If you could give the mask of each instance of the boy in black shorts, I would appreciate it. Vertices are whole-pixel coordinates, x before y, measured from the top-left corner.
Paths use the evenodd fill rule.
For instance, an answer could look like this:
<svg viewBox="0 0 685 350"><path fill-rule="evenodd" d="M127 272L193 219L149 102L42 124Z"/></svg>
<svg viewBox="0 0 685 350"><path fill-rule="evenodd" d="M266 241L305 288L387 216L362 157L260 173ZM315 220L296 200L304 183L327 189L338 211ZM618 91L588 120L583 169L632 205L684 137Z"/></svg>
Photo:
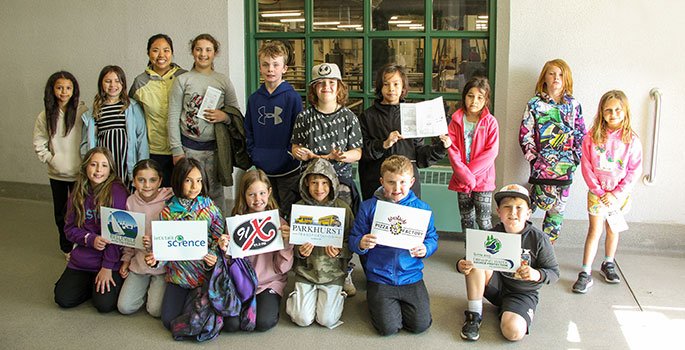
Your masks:
<svg viewBox="0 0 685 350"><path fill-rule="evenodd" d="M474 268L472 262L464 259L458 260L457 271L465 275L468 305L461 333L462 339L474 341L479 339L479 330L482 319L482 300L483 296L493 304L499 307L500 327L503 336L510 341L520 341L528 332L538 301L538 290L542 285L556 282L559 278L559 267L551 244L547 235L533 226L529 219L531 214L529 193L523 186L512 184L504 187L494 195L501 223L491 230L494 231L521 234L521 266L515 273L486 270Z"/></svg>

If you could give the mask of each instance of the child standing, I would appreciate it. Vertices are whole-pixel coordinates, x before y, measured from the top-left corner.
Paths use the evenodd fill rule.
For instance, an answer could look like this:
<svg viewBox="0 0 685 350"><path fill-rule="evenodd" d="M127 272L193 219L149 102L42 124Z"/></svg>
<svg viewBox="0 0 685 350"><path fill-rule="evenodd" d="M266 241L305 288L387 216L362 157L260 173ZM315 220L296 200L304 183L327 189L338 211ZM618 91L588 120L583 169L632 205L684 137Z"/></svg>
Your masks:
<svg viewBox="0 0 685 350"><path fill-rule="evenodd" d="M380 167L383 161L393 154L404 155L412 161L414 174L418 174L418 168L427 168L443 158L453 141L446 135L439 136L441 142L425 146L423 138L404 139L400 133L401 128L400 103L404 101L408 91L408 80L403 67L399 65L390 63L378 70L375 87L377 98L372 106L365 110L359 119L363 138L362 157L359 162L359 177L363 199L371 198L380 185ZM416 178L412 190L419 198L421 194L420 179Z"/></svg>
<svg viewBox="0 0 685 350"><path fill-rule="evenodd" d="M432 255L438 248L438 238L432 213L423 243L409 250L379 245L376 245L376 236L370 233L378 201L385 201L411 207L431 211L430 206L418 198L410 188L415 181L411 161L404 156L394 155L385 160L381 166L381 185L372 198L363 202L355 220L349 241L350 249L359 255L367 278L367 298L372 324L381 335L391 335L403 328L412 333L421 333L428 329L432 322L429 297L423 278L423 259Z"/></svg>
<svg viewBox="0 0 685 350"><path fill-rule="evenodd" d="M217 242L224 229L224 220L219 209L207 195L207 178L199 160L192 158L182 158L176 163L172 177L172 187L174 194L160 213L160 219L167 221L206 221L208 230L208 252L202 260L170 261L164 263L167 286L164 293L161 312L161 318L164 326L169 329L173 320L182 314L185 303L192 289L200 287L209 280L208 272L217 263ZM157 261L153 252L147 254L145 259L148 266L157 267ZM223 325L229 325L228 317ZM238 323L236 316L234 322Z"/></svg>
<svg viewBox="0 0 685 350"><path fill-rule="evenodd" d="M560 59L555 59L545 63L536 85L536 95L527 103L520 130L519 141L526 160L530 163L531 174L528 182L532 184L531 195L532 205L546 211L542 230L549 236L552 243L559 237L574 171L581 161L581 147L586 131L580 104L573 97L573 81L571 71L566 62Z"/></svg>
<svg viewBox="0 0 685 350"><path fill-rule="evenodd" d="M474 77L468 81L462 91L462 106L453 114L448 128L449 136L452 140L452 147L448 148L449 157L453 172L448 188L457 192L462 229L470 228L475 229L488 230L492 227L491 220L491 202L492 192L495 188L495 160L498 154L499 144L499 135L497 119L489 113L490 97L490 87L487 78L481 77Z"/></svg>
<svg viewBox="0 0 685 350"><path fill-rule="evenodd" d="M602 226L606 227L605 258L601 266L600 273L608 283L620 283L620 278L616 272L614 259L619 239L619 232L614 232L604 218L613 211L620 211L623 215L629 211L631 201L630 193L642 170L642 146L636 134L631 127L630 109L626 95L621 91L613 90L604 94L600 100L598 110L592 128L582 144L583 157L581 163L582 174L589 188L588 199L589 228L585 244L582 269L572 289L575 293L586 293L592 285L591 269L602 232Z"/></svg>
<svg viewBox="0 0 685 350"><path fill-rule="evenodd" d="M302 198L297 204L345 208L344 236L342 248L336 248L332 246L316 247L309 243L295 246L295 256L294 271L296 276L295 289L288 297L286 305L286 311L294 323L300 326L308 326L316 320L320 325L330 328L337 327L342 313L345 299L347 295L343 290L343 285L346 275L348 261L351 257L351 253L348 247L348 237L354 216L348 205L338 197L338 179L334 169L330 162L324 159L314 159L309 165L302 175L300 182L300 194Z"/></svg>
<svg viewBox="0 0 685 350"><path fill-rule="evenodd" d="M123 247L122 264L119 270L121 276L125 279L118 301L118 310L123 314L131 314L139 310L145 302L147 311L152 317L160 317L162 300L166 286L163 268L149 268L145 262L146 251L127 247ZM159 219L160 213L165 206L165 202L173 195L171 188L159 188L162 181L162 170L160 165L152 159L138 161L133 170L133 185L136 191L128 197L126 204L127 210L145 214L145 238L149 243L151 235L151 221Z"/></svg>
<svg viewBox="0 0 685 350"><path fill-rule="evenodd" d="M289 151L295 119L302 110L302 100L300 96L289 83L282 79L288 68L286 64L288 53L284 45L279 41L272 41L264 44L258 52L260 70L264 83L249 97L244 125L246 134L248 152L255 166L266 173L272 186L274 198L281 208L280 215L288 218L291 206L295 199L295 195L300 173L301 162L293 158Z"/></svg>
<svg viewBox="0 0 685 350"><path fill-rule="evenodd" d="M51 75L46 84L44 92L44 110L38 116L34 125L33 138L34 149L40 161L48 165L48 173L53 201L53 211L55 222L58 228L60 248L68 259L73 246L64 233L64 220L68 195L72 189L78 175L80 159L79 148L82 126L81 115L88 110L84 103L79 101L80 93L78 82L70 72L60 71Z"/></svg>
<svg viewBox="0 0 685 350"><path fill-rule="evenodd" d="M54 300L60 307L69 308L77 306L92 297L93 304L99 312L104 313L115 310L119 293L123 280L119 273L120 261L120 247L112 244L101 236L100 207L104 206L119 209L125 209L128 192L112 169L112 156L106 148L97 147L88 151L80 165L79 175L69 198L65 223L65 233L68 240L75 245L66 268L54 288Z"/></svg>
<svg viewBox="0 0 685 350"><path fill-rule="evenodd" d="M256 292L257 309L255 330L262 332L273 328L278 322L279 318L280 304L287 281L287 275L293 264L293 246L288 243L290 227L282 218L280 229L284 242L284 248L280 250L247 257L257 276L258 284ZM240 215L277 209L278 205L274 199L273 190L268 177L262 170L257 169L246 172L242 177L238 192L239 196L231 215ZM227 251L230 238L230 234L223 234L220 239L219 245L223 251Z"/></svg>
<svg viewBox="0 0 685 350"><path fill-rule="evenodd" d="M101 70L98 80L99 91L95 96L92 113L83 113L83 128L81 146L81 153L84 154L87 150L97 146L107 148L112 154L114 162L113 169L118 177L127 185L133 180L132 169L139 160L149 158L149 151L146 127L143 112L137 102L130 100L126 92L126 79L123 70L117 66L106 66Z"/></svg>
<svg viewBox="0 0 685 350"><path fill-rule="evenodd" d="M457 271L465 275L468 303L468 308L465 312L465 321L461 330L461 337L466 340L474 341L479 339L479 330L482 319L482 302L483 296L499 308L500 329L504 337L511 341L519 341L528 333L539 300L538 291L543 285L556 282L559 278L559 267L551 244L547 236L528 221L532 212L530 208L530 198L527 190L518 184L511 184L504 187L494 195L497 206L497 210L501 223L491 230L521 235L521 265L515 273L494 271L475 268L472 261L460 259L457 264Z"/></svg>
<svg viewBox="0 0 685 350"><path fill-rule="evenodd" d="M194 63L192 70L177 77L169 94L168 121L170 147L175 165L182 158L187 156L199 160L206 172L209 187L205 189L216 205L221 209L222 213L227 213L224 200L223 187L219 181L218 175L217 162L229 163L228 160L216 159L217 147L214 123L229 123L228 114L221 109L227 106L239 107L234 88L228 77L215 71L213 63L216 55L219 51L219 42L209 34L200 34L191 41L191 47ZM216 109L206 109L203 117L197 114L209 86L222 91Z"/></svg>
<svg viewBox="0 0 685 350"><path fill-rule="evenodd" d="M147 43L147 52L149 61L145 71L136 77L129 92L129 97L136 100L142 107L144 111L151 159L155 160L162 167L162 187L169 187L173 166L168 134L168 100L169 92L177 76L187 71L172 62L173 54L173 43L171 38L164 34L157 34L150 37Z"/></svg>

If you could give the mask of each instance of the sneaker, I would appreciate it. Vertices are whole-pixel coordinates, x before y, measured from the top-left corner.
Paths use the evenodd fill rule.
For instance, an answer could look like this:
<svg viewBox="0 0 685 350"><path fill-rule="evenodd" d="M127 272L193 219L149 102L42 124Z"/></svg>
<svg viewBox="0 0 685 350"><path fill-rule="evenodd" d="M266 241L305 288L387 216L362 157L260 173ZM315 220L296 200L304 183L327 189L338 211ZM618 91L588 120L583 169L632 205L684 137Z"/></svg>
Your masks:
<svg viewBox="0 0 685 350"><path fill-rule="evenodd" d="M616 284L621 282L620 278L615 269L615 263L611 262L603 262L601 266L600 273L604 278L606 282L613 284Z"/></svg>
<svg viewBox="0 0 685 350"><path fill-rule="evenodd" d="M587 273L583 271L578 274L578 278L577 280L574 284L572 288L572 291L576 293L580 293L582 294L586 293L593 284L593 281L592 276Z"/></svg>
<svg viewBox="0 0 685 350"><path fill-rule="evenodd" d="M351 262L349 262L347 270L347 274L345 278L343 287L343 291L347 293L347 296L352 297L356 295L356 288L353 283L352 278L352 271L354 270L355 264Z"/></svg>
<svg viewBox="0 0 685 350"><path fill-rule="evenodd" d="M465 311L465 320L461 330L461 338L465 340L474 341L479 340L479 329L481 324L482 318L480 314L475 312Z"/></svg>

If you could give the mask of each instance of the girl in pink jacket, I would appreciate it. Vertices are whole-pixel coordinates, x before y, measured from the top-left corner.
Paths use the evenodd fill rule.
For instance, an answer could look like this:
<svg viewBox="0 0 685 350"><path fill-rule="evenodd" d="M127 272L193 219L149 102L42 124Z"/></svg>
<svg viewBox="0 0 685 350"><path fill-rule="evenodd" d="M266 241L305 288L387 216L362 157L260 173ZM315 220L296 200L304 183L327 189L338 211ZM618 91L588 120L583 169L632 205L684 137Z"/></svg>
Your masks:
<svg viewBox="0 0 685 350"><path fill-rule="evenodd" d="M488 231L491 227L491 204L492 192L495 188L495 159L498 155L499 143L498 124L494 116L490 114L488 107L490 103L490 86L486 77L475 77L467 82L462 92L462 106L452 116L448 131L452 144L448 151L448 156L453 169L453 173L448 188L457 192L462 229L471 228L477 228Z"/></svg>
<svg viewBox="0 0 685 350"><path fill-rule="evenodd" d="M588 201L589 227L585 245L582 269L572 289L575 293L586 293L593 284L591 269L603 227L606 227L605 259L601 266L600 273L608 283L620 283L620 278L615 269L614 258L619 238L619 232L615 232L605 219L606 215L626 214L630 207L630 192L634 184L642 172L642 146L637 136L631 127L629 103L623 91L613 90L604 94L600 100L598 110L591 131L582 143L581 167L583 176L589 188Z"/></svg>

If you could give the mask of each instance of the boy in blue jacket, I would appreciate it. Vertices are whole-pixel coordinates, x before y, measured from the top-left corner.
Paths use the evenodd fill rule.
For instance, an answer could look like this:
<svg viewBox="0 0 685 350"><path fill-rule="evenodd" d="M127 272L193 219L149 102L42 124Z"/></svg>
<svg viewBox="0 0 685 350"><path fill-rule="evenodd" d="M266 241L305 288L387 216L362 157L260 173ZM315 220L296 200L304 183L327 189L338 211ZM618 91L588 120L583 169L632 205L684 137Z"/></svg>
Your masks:
<svg viewBox="0 0 685 350"><path fill-rule="evenodd" d="M287 70L287 48L279 41L266 42L258 51L260 70L264 83L249 97L246 111L244 124L246 135L248 152L254 165L266 173L271 183L273 190L273 194L281 210L281 216L288 218L291 206L296 199L301 163L289 154L291 137L296 117L302 110L302 99L290 84L282 79Z"/></svg>
<svg viewBox="0 0 685 350"><path fill-rule="evenodd" d="M376 245L376 236L370 233L378 200L431 211L429 205L422 201L410 190L415 180L411 162L406 156L392 155L381 164L381 185L372 198L363 202L356 217L349 240L349 246L352 251L358 253L367 278L367 299L372 323L381 335L391 335L403 328L412 333L420 333L428 329L432 322L429 297L423 278L423 259L433 254L437 249L438 238L434 224L433 216L431 215L426 235L422 244L409 250Z"/></svg>

